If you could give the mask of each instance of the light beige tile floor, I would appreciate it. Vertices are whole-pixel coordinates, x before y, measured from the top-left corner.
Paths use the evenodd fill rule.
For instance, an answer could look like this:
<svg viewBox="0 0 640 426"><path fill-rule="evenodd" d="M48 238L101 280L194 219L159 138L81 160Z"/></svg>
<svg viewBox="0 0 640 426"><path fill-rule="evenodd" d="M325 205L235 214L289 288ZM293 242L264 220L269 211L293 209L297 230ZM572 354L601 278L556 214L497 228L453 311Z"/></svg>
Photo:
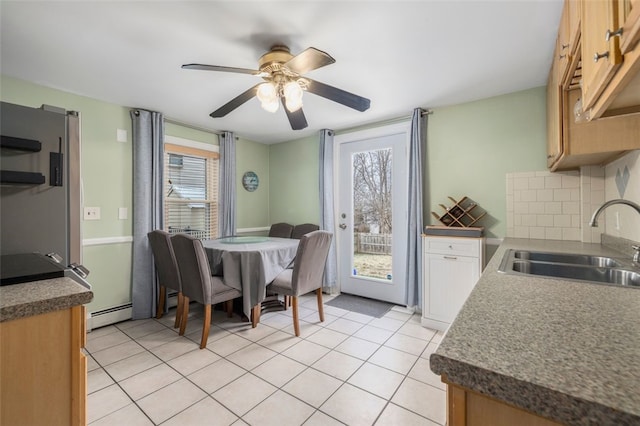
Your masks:
<svg viewBox="0 0 640 426"><path fill-rule="evenodd" d="M196 304L192 304L186 334L182 337L174 327L175 308L160 319L129 321L94 330L88 334L86 349L88 356L88 421L90 425L321 425L443 425L445 421L445 391L440 379L429 370L428 357L436 348L443 334L421 327L419 316L392 310L380 319L329 306L325 306L325 322L319 322L315 294L300 299L301 337L294 336L290 310L263 314L260 325L254 329L235 314L230 320L224 313L214 311L207 349L198 349L202 326L202 309Z"/></svg>

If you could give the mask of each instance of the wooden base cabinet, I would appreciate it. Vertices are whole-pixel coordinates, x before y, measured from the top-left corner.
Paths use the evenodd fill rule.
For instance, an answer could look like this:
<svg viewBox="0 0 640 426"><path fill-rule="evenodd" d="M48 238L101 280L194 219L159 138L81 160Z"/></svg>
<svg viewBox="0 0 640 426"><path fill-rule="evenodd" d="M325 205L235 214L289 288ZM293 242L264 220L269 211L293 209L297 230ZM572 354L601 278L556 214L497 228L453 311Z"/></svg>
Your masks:
<svg viewBox="0 0 640 426"><path fill-rule="evenodd" d="M76 306L71 308L4 322L0 323L0 424L9 426L14 425L86 425L87 371L87 360L82 350L86 342L85 313L85 306Z"/></svg>
<svg viewBox="0 0 640 426"><path fill-rule="evenodd" d="M515 425L522 426L557 426L561 424L532 413L478 393L452 384L447 384L447 426L511 426ZM447 379L443 377L443 383Z"/></svg>
<svg viewBox="0 0 640 426"><path fill-rule="evenodd" d="M445 331L451 323L466 300L479 278L483 267L484 257L485 238L449 237L424 236L423 241L423 292L422 325L429 328Z"/></svg>

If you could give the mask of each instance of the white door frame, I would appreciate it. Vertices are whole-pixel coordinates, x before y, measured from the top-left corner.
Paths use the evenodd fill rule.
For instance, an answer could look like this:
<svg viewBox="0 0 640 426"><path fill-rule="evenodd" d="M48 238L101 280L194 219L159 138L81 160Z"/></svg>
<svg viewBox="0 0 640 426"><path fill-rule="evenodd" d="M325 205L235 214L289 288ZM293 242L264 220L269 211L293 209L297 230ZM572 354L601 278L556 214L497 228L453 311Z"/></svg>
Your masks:
<svg viewBox="0 0 640 426"><path fill-rule="evenodd" d="M347 236L339 226L341 222L340 214L341 208L339 196L340 192L340 181L341 161L340 154L342 144L393 135L401 134L405 134L405 141L404 148L405 154L404 163L404 170L408 170L408 151L410 139L410 120L383 126L336 135L334 139L335 144L334 155L334 192L335 196L334 209L337 261L337 286L340 292L342 290L341 275L344 267L344 263L349 261L350 255L343 253L344 238ZM404 281L404 285L401 297L402 301L395 302L406 305L407 289L405 271L395 277L395 279ZM400 258L394 255L394 276L397 272L395 263L406 264L406 246L404 249L405 255ZM405 207L399 212L393 214L407 214L407 207ZM404 175L406 188L408 188L408 173Z"/></svg>

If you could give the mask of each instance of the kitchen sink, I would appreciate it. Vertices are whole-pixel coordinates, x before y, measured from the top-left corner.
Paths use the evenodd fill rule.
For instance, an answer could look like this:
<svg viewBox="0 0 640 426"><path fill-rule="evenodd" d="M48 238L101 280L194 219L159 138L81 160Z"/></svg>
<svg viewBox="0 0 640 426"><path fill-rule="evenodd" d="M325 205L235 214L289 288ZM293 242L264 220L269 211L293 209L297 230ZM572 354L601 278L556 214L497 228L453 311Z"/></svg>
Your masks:
<svg viewBox="0 0 640 426"><path fill-rule="evenodd" d="M506 252L498 272L517 275L532 275L542 277L567 279L597 283L640 288L640 268L634 266L630 260L601 256L595 256L579 254L543 252L510 249Z"/></svg>
<svg viewBox="0 0 640 426"><path fill-rule="evenodd" d="M584 265L590 265L600 267L620 267L621 263L616 259L609 257L596 256L577 254L543 252L527 251L514 251L514 257L518 259L533 261L558 263Z"/></svg>

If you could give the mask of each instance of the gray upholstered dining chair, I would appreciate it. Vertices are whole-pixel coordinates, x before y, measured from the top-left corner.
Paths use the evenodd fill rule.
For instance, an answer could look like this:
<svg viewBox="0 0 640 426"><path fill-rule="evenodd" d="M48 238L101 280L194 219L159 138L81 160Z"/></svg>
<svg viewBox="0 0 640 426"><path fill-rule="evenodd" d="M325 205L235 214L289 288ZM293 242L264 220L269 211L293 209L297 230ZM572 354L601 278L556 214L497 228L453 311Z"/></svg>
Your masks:
<svg viewBox="0 0 640 426"><path fill-rule="evenodd" d="M182 317L180 325L180 335L184 335L187 322L190 300L201 303L205 306L203 327L200 350L206 347L211 321L211 306L218 303L225 302L228 316L232 316L232 300L241 296L241 291L223 284L222 277L212 275L207 255L201 241L189 235L183 234L177 234L171 237L171 241L179 268L182 284L183 298Z"/></svg>
<svg viewBox="0 0 640 426"><path fill-rule="evenodd" d="M291 238L295 239L299 239L304 235L311 232L318 230L319 230L319 226L314 224L308 223L304 223L306 224L295 225L292 232L291 237Z"/></svg>
<svg viewBox="0 0 640 426"><path fill-rule="evenodd" d="M298 247L293 269L286 269L276 277L269 287L273 292L287 296L292 299L293 323L296 337L300 335L298 316L298 297L314 290L316 291L319 316L321 322L324 321L322 294L322 281L326 262L333 234L327 231L317 230L302 236Z"/></svg>
<svg viewBox="0 0 640 426"><path fill-rule="evenodd" d="M148 239L152 250L159 286L159 292L156 315L156 318L161 318L164 312L164 306L168 288L178 292L177 310L174 325L174 329L180 326L182 303L182 289L179 271L172 245L170 240L171 236L168 232L161 230L153 230L147 234Z"/></svg>
<svg viewBox="0 0 640 426"><path fill-rule="evenodd" d="M291 238L292 233L293 229L293 225L286 223L278 223L271 225L268 236L271 237L287 238Z"/></svg>

